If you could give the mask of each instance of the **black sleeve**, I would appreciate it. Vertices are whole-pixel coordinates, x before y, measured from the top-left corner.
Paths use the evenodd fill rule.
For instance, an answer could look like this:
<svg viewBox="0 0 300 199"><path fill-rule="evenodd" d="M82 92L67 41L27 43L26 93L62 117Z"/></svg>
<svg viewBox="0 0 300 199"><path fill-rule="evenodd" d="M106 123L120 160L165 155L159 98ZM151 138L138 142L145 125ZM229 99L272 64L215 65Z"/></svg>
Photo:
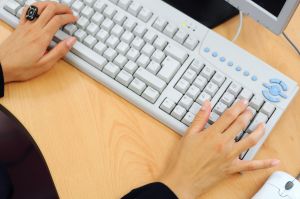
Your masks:
<svg viewBox="0 0 300 199"><path fill-rule="evenodd" d="M0 62L0 98L3 97L4 97L4 77L2 67Z"/></svg>
<svg viewBox="0 0 300 199"><path fill-rule="evenodd" d="M178 199L178 197L165 185L161 183L157 182L158 183L152 183L139 188L133 190L128 194L125 196L121 198L123 199Z"/></svg>

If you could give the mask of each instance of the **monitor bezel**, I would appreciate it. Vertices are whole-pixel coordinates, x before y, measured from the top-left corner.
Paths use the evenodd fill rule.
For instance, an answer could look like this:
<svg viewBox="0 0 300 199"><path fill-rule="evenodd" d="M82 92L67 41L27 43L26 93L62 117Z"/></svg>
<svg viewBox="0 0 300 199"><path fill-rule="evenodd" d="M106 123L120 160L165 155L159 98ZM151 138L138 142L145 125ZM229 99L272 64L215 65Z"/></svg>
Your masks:
<svg viewBox="0 0 300 199"><path fill-rule="evenodd" d="M246 15L249 15L259 23L263 25L274 33L278 35L282 33L285 29L294 13L299 4L300 0L286 0L286 2L278 17L275 16L254 2L250 0L224 0L226 1L241 11Z"/></svg>

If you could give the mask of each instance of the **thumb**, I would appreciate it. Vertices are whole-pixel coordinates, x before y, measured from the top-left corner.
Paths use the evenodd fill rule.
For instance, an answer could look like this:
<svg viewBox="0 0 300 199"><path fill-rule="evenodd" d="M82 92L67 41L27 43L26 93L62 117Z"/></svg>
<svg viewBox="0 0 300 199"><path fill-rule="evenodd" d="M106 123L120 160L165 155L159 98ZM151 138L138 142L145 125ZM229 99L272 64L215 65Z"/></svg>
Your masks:
<svg viewBox="0 0 300 199"><path fill-rule="evenodd" d="M209 101L205 101L199 112L196 116L191 126L190 131L190 132L194 133L198 133L203 130L208 121L211 111L211 103Z"/></svg>
<svg viewBox="0 0 300 199"><path fill-rule="evenodd" d="M70 37L62 41L46 54L41 58L39 62L42 66L46 66L50 67L54 65L57 61L64 57L70 50L75 43L76 42L76 38L74 37Z"/></svg>

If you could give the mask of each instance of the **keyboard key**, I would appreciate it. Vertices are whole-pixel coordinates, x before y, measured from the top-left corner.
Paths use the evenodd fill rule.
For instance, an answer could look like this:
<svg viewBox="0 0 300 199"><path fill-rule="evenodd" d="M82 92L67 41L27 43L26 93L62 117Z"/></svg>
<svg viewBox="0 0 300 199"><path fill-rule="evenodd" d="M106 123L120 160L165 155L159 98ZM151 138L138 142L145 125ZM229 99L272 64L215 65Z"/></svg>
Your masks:
<svg viewBox="0 0 300 199"><path fill-rule="evenodd" d="M204 77L209 81L215 73L215 70L209 66L205 66L203 70L202 70L200 74L202 74L200 75Z"/></svg>
<svg viewBox="0 0 300 199"><path fill-rule="evenodd" d="M93 8L100 13L102 13L107 6L102 0L97 0L94 5Z"/></svg>
<svg viewBox="0 0 300 199"><path fill-rule="evenodd" d="M128 12L132 14L133 16L137 16L140 11L141 11L142 7L139 3L133 2L132 2L129 7L128 10Z"/></svg>
<svg viewBox="0 0 300 199"><path fill-rule="evenodd" d="M206 86L208 82L206 78L205 78L200 75L195 79L195 80L193 84L194 85L200 89L202 91Z"/></svg>
<svg viewBox="0 0 300 199"><path fill-rule="evenodd" d="M178 43L183 44L186 39L188 36L189 35L185 32L181 30L179 30L175 35L173 39L178 42Z"/></svg>
<svg viewBox="0 0 300 199"><path fill-rule="evenodd" d="M125 70L131 74L134 74L138 67L138 65L134 62L130 61L129 60L125 66L124 65L124 70Z"/></svg>
<svg viewBox="0 0 300 199"><path fill-rule="evenodd" d="M155 41L153 45L156 46L154 47L160 50L164 50L168 43L166 40L161 37L158 37Z"/></svg>
<svg viewBox="0 0 300 199"><path fill-rule="evenodd" d="M178 83L176 84L175 88L180 92L183 94L187 91L190 85L188 81L184 79L180 79Z"/></svg>
<svg viewBox="0 0 300 199"><path fill-rule="evenodd" d="M256 96L254 96L251 100L249 105L257 111L259 111L259 110L263 104L264 102L263 98Z"/></svg>
<svg viewBox="0 0 300 199"><path fill-rule="evenodd" d="M94 4L96 0L84 0L84 3L89 6L92 7Z"/></svg>
<svg viewBox="0 0 300 199"><path fill-rule="evenodd" d="M193 113L189 112L185 115L185 116L182 121L185 125L190 126L191 126L192 123L195 117L195 115Z"/></svg>
<svg viewBox="0 0 300 199"><path fill-rule="evenodd" d="M196 72L195 71L191 69L187 69L187 70L184 74L182 78L186 80L191 84L195 79L197 76Z"/></svg>
<svg viewBox="0 0 300 199"><path fill-rule="evenodd" d="M109 48L104 52L103 56L108 60L111 62L116 58L117 54L117 53L114 49L110 48Z"/></svg>
<svg viewBox="0 0 300 199"><path fill-rule="evenodd" d="M127 19L124 23L124 28L129 31L131 32L133 30L137 24L136 22L131 19Z"/></svg>
<svg viewBox="0 0 300 199"><path fill-rule="evenodd" d="M253 94L250 90L246 89L243 89L239 96L237 97L240 99L242 99L250 101L251 97L252 99Z"/></svg>
<svg viewBox="0 0 300 199"><path fill-rule="evenodd" d="M182 65L188 57L188 53L179 48L176 47L170 44L165 48L164 52L168 55L180 62Z"/></svg>
<svg viewBox="0 0 300 199"><path fill-rule="evenodd" d="M121 36L124 32L125 31L124 28L117 24L116 24L111 31L111 34L119 38L121 37Z"/></svg>
<svg viewBox="0 0 300 199"><path fill-rule="evenodd" d="M113 63L117 65L119 68L123 68L128 61L128 59L124 56L120 54L114 59Z"/></svg>
<svg viewBox="0 0 300 199"><path fill-rule="evenodd" d="M95 37L100 41L104 43L105 43L109 36L109 34L106 30L102 29L96 34L96 36Z"/></svg>
<svg viewBox="0 0 300 199"><path fill-rule="evenodd" d="M171 38L173 38L173 37L178 30L178 28L170 24L169 23L163 31L164 34Z"/></svg>
<svg viewBox="0 0 300 199"><path fill-rule="evenodd" d="M91 20L92 22L98 25L100 25L104 20L105 19L103 15L97 12L92 16Z"/></svg>
<svg viewBox="0 0 300 199"><path fill-rule="evenodd" d="M72 5L71 9L79 13L81 12L81 11L84 7L84 3L78 0L76 0Z"/></svg>
<svg viewBox="0 0 300 199"><path fill-rule="evenodd" d="M196 101L201 105L203 105L204 102L208 100L209 101L213 98L208 94L206 92L202 92L199 96Z"/></svg>
<svg viewBox="0 0 300 199"><path fill-rule="evenodd" d="M189 111L195 115L197 115L201 108L201 105L197 104L199 103L194 102Z"/></svg>
<svg viewBox="0 0 300 199"><path fill-rule="evenodd" d="M179 62L170 57L168 57L163 61L162 65L162 69L159 71L158 76L160 78L166 82L169 83L176 73L180 67L181 66Z"/></svg>
<svg viewBox="0 0 300 199"><path fill-rule="evenodd" d="M117 10L116 10L112 7L109 6L105 8L103 12L103 15L107 17L108 18L113 19L113 18L117 12Z"/></svg>
<svg viewBox="0 0 300 199"><path fill-rule="evenodd" d="M74 1L75 0L61 0L62 5L63 4L65 4L70 7L71 7L71 6ZM24 2L23 3L25 3L25 0L20 0ZM21 4L23 5L25 4Z"/></svg>
<svg viewBox="0 0 300 199"><path fill-rule="evenodd" d="M130 89L139 95L143 94L142 93L146 88L146 84L138 79L136 77L131 83L129 86Z"/></svg>
<svg viewBox="0 0 300 199"><path fill-rule="evenodd" d="M118 45L120 41L116 36L112 35L106 40L106 44L113 49L115 49L117 45Z"/></svg>
<svg viewBox="0 0 300 199"><path fill-rule="evenodd" d="M262 123L266 123L268 120L268 116L263 113L259 112L256 116L252 123L251 123L249 127L246 131L247 133L251 133L256 130L257 126Z"/></svg>
<svg viewBox="0 0 300 199"><path fill-rule="evenodd" d="M188 89L187 93L186 91L186 95L187 95L193 99L193 100L197 100L195 99L199 96L200 92L200 89L193 85Z"/></svg>
<svg viewBox="0 0 300 199"><path fill-rule="evenodd" d="M263 106L260 111L261 112L267 115L268 117L269 119L275 110L275 106L268 102L266 102Z"/></svg>
<svg viewBox="0 0 300 199"><path fill-rule="evenodd" d="M127 72L124 70L123 70L117 75L116 80L122 84L123 85L127 87L131 82L133 79L132 75Z"/></svg>
<svg viewBox="0 0 300 199"><path fill-rule="evenodd" d="M192 105L194 101L194 100L187 95L184 95L180 101L179 100L179 105L183 107L187 110L189 110L189 109Z"/></svg>
<svg viewBox="0 0 300 199"><path fill-rule="evenodd" d="M121 26L123 25L126 19L127 19L125 15L119 12L113 17L113 21L117 24Z"/></svg>
<svg viewBox="0 0 300 199"><path fill-rule="evenodd" d="M220 101L229 107L232 105L235 100L235 99L234 95L228 92L226 92L222 97Z"/></svg>
<svg viewBox="0 0 300 199"><path fill-rule="evenodd" d="M144 36L144 40L150 44L154 44L153 43L157 37L157 33L156 35L153 31L147 31L147 32Z"/></svg>
<svg viewBox="0 0 300 199"><path fill-rule="evenodd" d="M224 82L226 78L225 77L224 75L220 73L216 73L213 77L211 81L220 87L221 87L221 86Z"/></svg>
<svg viewBox="0 0 300 199"><path fill-rule="evenodd" d="M136 77L147 84L148 85L159 91L161 93L164 89L167 86L165 82L160 79L145 69L143 68L137 68L139 69L135 72L134 77Z"/></svg>
<svg viewBox="0 0 300 199"><path fill-rule="evenodd" d="M218 102L215 107L214 106L213 112L217 113L218 115L222 115L227 109L228 107L224 104L222 102Z"/></svg>
<svg viewBox="0 0 300 199"><path fill-rule="evenodd" d="M91 18L94 13L94 11L91 7L87 6L85 6L81 12L81 15L89 19Z"/></svg>
<svg viewBox="0 0 300 199"><path fill-rule="evenodd" d="M205 64L204 63L197 59L196 59L191 63L190 68L196 72L198 75L203 68L204 68Z"/></svg>
<svg viewBox="0 0 300 199"><path fill-rule="evenodd" d="M158 99L159 95L159 92L152 88L151 87L147 87L143 94L142 93L142 97L143 97L147 100L152 103L156 103L154 102Z"/></svg>
<svg viewBox="0 0 300 199"><path fill-rule="evenodd" d="M142 39L138 37L135 37L131 44L131 46L135 48L137 50L141 50L145 44L145 41Z"/></svg>
<svg viewBox="0 0 300 199"><path fill-rule="evenodd" d="M177 105L171 114L171 115L177 119L178 120L182 120L182 119L185 115L186 114L186 110L182 107L179 105Z"/></svg>
<svg viewBox="0 0 300 199"><path fill-rule="evenodd" d="M87 35L87 33L81 29L78 29L74 34L74 35L77 39L78 41L82 42L85 38Z"/></svg>
<svg viewBox="0 0 300 199"><path fill-rule="evenodd" d="M242 89L241 85L238 84L234 82L232 83L231 84L228 89L228 92L232 94L233 94L236 98Z"/></svg>
<svg viewBox="0 0 300 199"><path fill-rule="evenodd" d="M153 25L154 28L161 32L164 30L168 23L166 20L160 18L156 19L156 20Z"/></svg>
<svg viewBox="0 0 300 199"><path fill-rule="evenodd" d="M147 55L149 57L151 57L154 52L155 52L155 48L150 44L147 43L143 48L142 47L141 53Z"/></svg>
<svg viewBox="0 0 300 199"><path fill-rule="evenodd" d="M106 18L101 25L101 29L102 28L108 32L112 31L111 30L114 26L114 22L108 18Z"/></svg>
<svg viewBox="0 0 300 199"><path fill-rule="evenodd" d="M209 82L205 88L204 91L209 94L209 95L213 97L217 92L219 89L219 87L215 84L211 82Z"/></svg>
<svg viewBox="0 0 300 199"><path fill-rule="evenodd" d="M156 75L161 68L161 66L157 63L153 61L151 61L147 67L147 70L153 74Z"/></svg>
<svg viewBox="0 0 300 199"><path fill-rule="evenodd" d="M197 45L198 45L199 41L199 40L191 36L190 36L185 40L184 45L184 46L191 50L194 50Z"/></svg>
<svg viewBox="0 0 300 199"><path fill-rule="evenodd" d="M147 56L143 54L138 58L139 59L135 62L137 62L138 66L145 68L147 67L150 62L150 58Z"/></svg>
<svg viewBox="0 0 300 199"><path fill-rule="evenodd" d="M153 15L153 13L149 10L145 8L143 8L139 13L137 17L146 23L147 22L148 22Z"/></svg>
<svg viewBox="0 0 300 199"><path fill-rule="evenodd" d="M133 41L134 37L134 36L131 32L127 31L125 31L122 36L121 39L122 41L128 44L129 44Z"/></svg>
<svg viewBox="0 0 300 199"><path fill-rule="evenodd" d="M156 62L160 64L165 58L166 56L161 50L157 49L152 55L151 59Z"/></svg>
<svg viewBox="0 0 300 199"><path fill-rule="evenodd" d="M99 29L100 29L98 25L93 23L90 23L87 28L86 30L88 34L92 35L93 36L94 36L98 33Z"/></svg>
<svg viewBox="0 0 300 199"><path fill-rule="evenodd" d="M88 35L84 40L83 42L87 47L92 48L96 45L97 41L96 38L92 37L94 36Z"/></svg>
<svg viewBox="0 0 300 199"><path fill-rule="evenodd" d="M82 29L86 29L86 28L89 24L89 20L85 17L81 16L77 21L76 23L78 27Z"/></svg>
<svg viewBox="0 0 300 199"><path fill-rule="evenodd" d="M137 36L143 38L143 37L147 31L147 28L143 25L138 25L134 28L133 33Z"/></svg>
<svg viewBox="0 0 300 199"><path fill-rule="evenodd" d="M94 51L101 55L104 53L107 48L107 46L101 42L98 42L94 47Z"/></svg>
<svg viewBox="0 0 300 199"><path fill-rule="evenodd" d="M131 0L120 0L118 3L118 7L119 5L122 9L127 10L131 2Z"/></svg>
<svg viewBox="0 0 300 199"><path fill-rule="evenodd" d="M11 14L16 15L18 10L21 8L21 5L18 3L14 1L9 0L9 1L6 2L4 6L4 9L11 13Z"/></svg>
<svg viewBox="0 0 300 199"><path fill-rule="evenodd" d="M114 64L109 62L104 68L103 71L104 73L113 78L115 78L120 71L119 67Z"/></svg>
<svg viewBox="0 0 300 199"><path fill-rule="evenodd" d="M125 54L129 51L130 47L128 44L122 41L123 42L120 42L116 49L117 52L123 55L127 55Z"/></svg>
<svg viewBox="0 0 300 199"><path fill-rule="evenodd" d="M67 24L68 25L64 26L64 29L63 27L64 32L68 34L68 35L72 35L76 32L77 28L74 24Z"/></svg>
<svg viewBox="0 0 300 199"><path fill-rule="evenodd" d="M161 105L160 108L165 111L165 112L170 114L173 109L174 109L175 105L175 103L170 99L168 98L167 97Z"/></svg>
<svg viewBox="0 0 300 199"><path fill-rule="evenodd" d="M134 61L135 62L140 55L139 51L133 48L131 48L127 53L127 55L126 55L128 59Z"/></svg>

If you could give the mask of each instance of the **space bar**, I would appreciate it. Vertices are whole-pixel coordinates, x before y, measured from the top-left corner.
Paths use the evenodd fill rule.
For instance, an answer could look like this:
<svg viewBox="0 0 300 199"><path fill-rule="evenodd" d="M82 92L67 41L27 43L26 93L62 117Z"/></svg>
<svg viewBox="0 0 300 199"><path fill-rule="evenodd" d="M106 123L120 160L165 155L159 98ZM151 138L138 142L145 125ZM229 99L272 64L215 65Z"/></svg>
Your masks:
<svg viewBox="0 0 300 199"><path fill-rule="evenodd" d="M103 57L98 54L86 46L81 43L77 41L72 48L71 51L72 52L90 64L95 67L101 70L103 69L107 62L107 60ZM54 39L54 41L58 42L70 37L70 36L60 30L55 34Z"/></svg>

